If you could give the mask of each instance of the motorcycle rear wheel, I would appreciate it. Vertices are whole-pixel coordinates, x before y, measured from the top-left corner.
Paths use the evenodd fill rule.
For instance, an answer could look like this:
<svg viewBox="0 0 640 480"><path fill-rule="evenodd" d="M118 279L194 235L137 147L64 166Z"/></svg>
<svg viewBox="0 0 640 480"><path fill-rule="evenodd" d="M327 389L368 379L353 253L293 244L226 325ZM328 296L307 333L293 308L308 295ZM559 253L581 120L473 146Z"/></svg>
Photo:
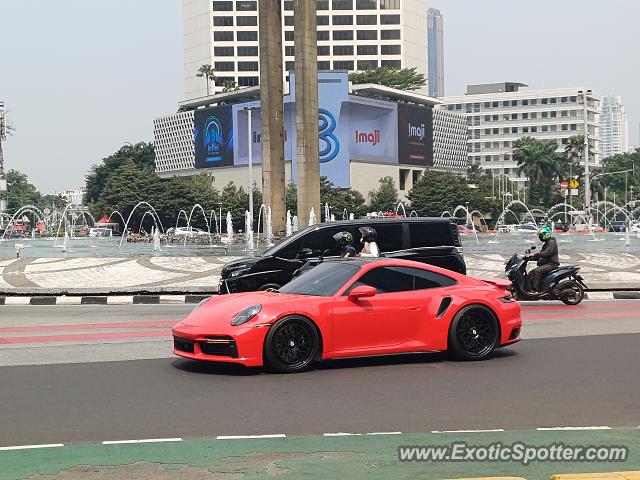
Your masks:
<svg viewBox="0 0 640 480"><path fill-rule="evenodd" d="M567 305L577 305L583 301L584 297L584 289L579 283L574 281L564 282L558 286L559 291L560 289L559 297L561 301Z"/></svg>

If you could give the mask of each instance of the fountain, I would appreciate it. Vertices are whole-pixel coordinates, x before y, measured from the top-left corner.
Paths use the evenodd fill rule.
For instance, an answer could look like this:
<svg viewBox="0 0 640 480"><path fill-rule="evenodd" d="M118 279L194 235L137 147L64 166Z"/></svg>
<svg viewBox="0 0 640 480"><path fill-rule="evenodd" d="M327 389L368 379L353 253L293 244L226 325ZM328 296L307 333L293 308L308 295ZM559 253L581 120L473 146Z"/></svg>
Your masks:
<svg viewBox="0 0 640 480"><path fill-rule="evenodd" d="M285 236L288 237L292 235L293 231L292 217L291 214L290 210L287 210L286 215L286 227Z"/></svg>
<svg viewBox="0 0 640 480"><path fill-rule="evenodd" d="M249 211L245 211L245 238L246 246L245 251L254 251L253 226L253 219L252 219Z"/></svg>
<svg viewBox="0 0 640 480"><path fill-rule="evenodd" d="M232 244L234 240L234 233L233 228L232 217L230 212L227 212L226 219L226 226L227 236L226 243L228 244Z"/></svg>
<svg viewBox="0 0 640 480"><path fill-rule="evenodd" d="M267 224L266 222L267 230L266 238L267 242L267 247L270 247L274 245L273 241L274 239L272 220L272 214L271 207L268 207L267 214Z"/></svg>
<svg viewBox="0 0 640 480"><path fill-rule="evenodd" d="M308 225L311 226L315 224L316 224L316 215L314 207L311 207L310 213L309 216L309 221Z"/></svg>
<svg viewBox="0 0 640 480"><path fill-rule="evenodd" d="M32 213L36 218L36 224L38 220L44 223L45 214L36 207L32 205L27 205L18 209L10 219L8 224L6 228L3 233L2 237L0 237L0 241L4 241L7 232L14 230L14 220L24 214L28 213Z"/></svg>
<svg viewBox="0 0 640 480"><path fill-rule="evenodd" d="M354 220L355 216L354 218L354 213L350 213L349 216L349 220Z"/></svg>
<svg viewBox="0 0 640 480"><path fill-rule="evenodd" d="M406 211L404 206L402 202L399 202L395 209L395 213L397 216L400 208L401 207L402 207L403 215L403 217L407 218L406 217Z"/></svg>
<svg viewBox="0 0 640 480"><path fill-rule="evenodd" d="M325 203L324 208L324 222L328 222L331 221L330 209L328 203Z"/></svg>
<svg viewBox="0 0 640 480"><path fill-rule="evenodd" d="M70 237L68 231L65 229L63 242L62 249L63 252L68 252L70 248Z"/></svg>
<svg viewBox="0 0 640 480"><path fill-rule="evenodd" d="M182 215L184 214L184 218L188 223L188 216L186 212L186 211L181 209L178 214L176 221L175 228L176 230L179 226L179 222Z"/></svg>
<svg viewBox="0 0 640 480"><path fill-rule="evenodd" d="M264 203L260 205L260 208L258 214L258 221L257 230L256 237L257 235L256 242L256 248L258 248L260 239L261 223L263 232L265 229L265 223L266 225L267 221L263 221L263 213L266 217L267 212L267 208L265 204Z"/></svg>
<svg viewBox="0 0 640 480"><path fill-rule="evenodd" d="M158 228L154 227L153 230L152 237L153 235L153 250L157 252L157 251L161 251L161 241L159 232Z"/></svg>
<svg viewBox="0 0 640 480"><path fill-rule="evenodd" d="M343 220L347 220L348 217L349 219L349 216L347 208L346 207L343 209L342 218Z"/></svg>
<svg viewBox="0 0 640 480"><path fill-rule="evenodd" d="M154 215L158 222L163 232L164 232L164 228L161 221L159 216L156 211L154 207L145 201L141 201L135 205L128 217L124 227L123 234L119 246L121 249L122 244L125 239L128 228L128 226L133 214L138 207L142 205L146 205L152 210Z"/></svg>
<svg viewBox="0 0 640 480"><path fill-rule="evenodd" d="M191 226L191 222L193 214L196 209L200 209L200 211L205 221L205 223L207 227L207 231L209 235L209 239L211 242L211 233L209 221L203 208L199 203L196 203L192 208L189 215L187 222L187 228L189 229Z"/></svg>
<svg viewBox="0 0 640 480"><path fill-rule="evenodd" d="M416 217L417 219L418 215L417 212L414 210L413 209L410 213L409 217L411 218L412 217Z"/></svg>
<svg viewBox="0 0 640 480"><path fill-rule="evenodd" d="M297 215L294 215L292 221L292 230L294 233L299 231L299 220Z"/></svg>

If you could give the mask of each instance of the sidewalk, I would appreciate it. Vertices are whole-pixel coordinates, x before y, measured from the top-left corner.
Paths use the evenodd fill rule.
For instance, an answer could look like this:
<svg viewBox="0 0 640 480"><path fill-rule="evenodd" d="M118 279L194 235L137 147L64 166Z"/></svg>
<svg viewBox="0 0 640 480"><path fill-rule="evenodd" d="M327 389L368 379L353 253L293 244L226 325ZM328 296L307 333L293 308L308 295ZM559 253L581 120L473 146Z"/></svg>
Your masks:
<svg viewBox="0 0 640 480"><path fill-rule="evenodd" d="M238 258L217 256L205 257L167 257L138 256L130 257L40 258L0 259L0 295L84 295L117 294L204 294L216 292L222 267L225 263ZM590 290L640 290L640 256L626 253L579 253L560 256L562 264L576 264L581 266L581 272ZM498 254L465 254L469 275L481 278L503 278L506 257Z"/></svg>

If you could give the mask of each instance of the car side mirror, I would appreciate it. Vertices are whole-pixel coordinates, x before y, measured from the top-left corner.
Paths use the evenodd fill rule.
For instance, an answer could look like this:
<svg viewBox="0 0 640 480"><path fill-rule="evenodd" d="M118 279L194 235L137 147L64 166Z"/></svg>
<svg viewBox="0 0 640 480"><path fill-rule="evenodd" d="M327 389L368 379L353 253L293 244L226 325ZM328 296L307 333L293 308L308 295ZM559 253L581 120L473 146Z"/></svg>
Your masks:
<svg viewBox="0 0 640 480"><path fill-rule="evenodd" d="M361 298L366 298L376 296L377 290L373 287L365 285L361 285L354 288L349 294L349 300L357 300Z"/></svg>

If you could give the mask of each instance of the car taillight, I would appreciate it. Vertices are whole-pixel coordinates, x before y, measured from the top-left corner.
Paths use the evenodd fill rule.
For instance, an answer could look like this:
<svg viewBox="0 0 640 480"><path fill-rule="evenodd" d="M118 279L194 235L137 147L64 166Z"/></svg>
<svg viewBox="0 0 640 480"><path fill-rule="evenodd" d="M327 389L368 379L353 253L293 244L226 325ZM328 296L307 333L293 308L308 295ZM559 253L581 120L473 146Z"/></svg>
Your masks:
<svg viewBox="0 0 640 480"><path fill-rule="evenodd" d="M510 294L499 298L498 300L503 303L510 303L515 301L515 298Z"/></svg>

